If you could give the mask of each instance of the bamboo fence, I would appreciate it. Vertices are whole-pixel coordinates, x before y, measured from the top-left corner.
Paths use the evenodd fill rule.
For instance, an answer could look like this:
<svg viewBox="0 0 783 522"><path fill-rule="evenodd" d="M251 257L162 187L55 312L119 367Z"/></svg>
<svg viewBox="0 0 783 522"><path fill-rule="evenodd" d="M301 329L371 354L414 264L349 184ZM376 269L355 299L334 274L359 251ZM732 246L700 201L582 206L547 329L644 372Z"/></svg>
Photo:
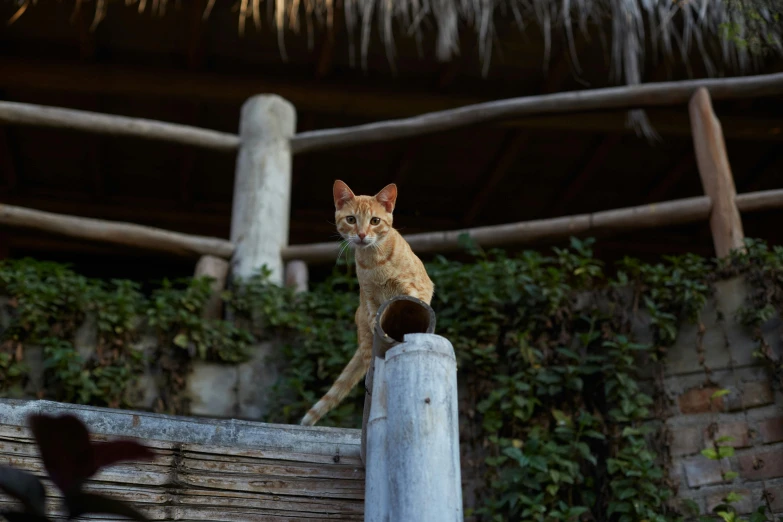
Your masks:
<svg viewBox="0 0 783 522"><path fill-rule="evenodd" d="M726 245L737 246L742 237L739 213L783 207L783 191L775 190L736 195L719 122L712 111L711 100L773 95L783 92L783 73L743 77L666 82L517 98L478 104L407 118L345 128L314 131L288 135L273 126L272 130L283 134L288 151L275 149L274 154L291 155L328 148L351 146L367 142L397 139L496 121L551 114L606 109L628 109L689 103L692 129L705 196L586 214L483 227L416 234L406 236L414 250L421 253L449 252L459 248L459 236L466 233L482 246L499 246L592 233L600 233L666 226L710 219L718 255L726 255ZM139 225L51 213L0 204L0 225L35 229L77 238L194 257L209 256L232 260L232 266L249 266L266 256L229 240L184 234ZM16 125L31 125L172 142L215 150L243 152L249 145L242 136L182 125L75 110L3 101L0 105L0 122ZM279 263L296 260L313 263L335 260L338 245L330 243L288 246L275 237L274 244L279 244ZM236 207L232 225L232 237L245 237L244 230L254 225L241 222ZM274 96L258 96L246 102L240 127L249 128L251 115L244 112L253 100L278 98ZM246 215L263 215L263 201L255 208L242 208ZM262 243L263 230L251 230L255 243ZM251 179L243 176L238 165L237 179ZM257 133L248 133L251 142Z"/></svg>

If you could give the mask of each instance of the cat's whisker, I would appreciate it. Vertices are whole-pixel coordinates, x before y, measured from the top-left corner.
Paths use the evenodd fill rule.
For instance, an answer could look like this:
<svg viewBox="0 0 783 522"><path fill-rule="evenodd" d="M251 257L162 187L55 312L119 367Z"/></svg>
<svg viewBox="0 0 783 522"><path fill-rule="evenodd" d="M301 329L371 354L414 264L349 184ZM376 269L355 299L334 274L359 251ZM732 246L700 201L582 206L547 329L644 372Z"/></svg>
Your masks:
<svg viewBox="0 0 783 522"><path fill-rule="evenodd" d="M349 245L350 245L349 241L345 240L341 242L341 246L338 252L338 255L336 260L336 264L338 263L341 257L343 252L346 252ZM347 256L346 255L346 264L348 260Z"/></svg>

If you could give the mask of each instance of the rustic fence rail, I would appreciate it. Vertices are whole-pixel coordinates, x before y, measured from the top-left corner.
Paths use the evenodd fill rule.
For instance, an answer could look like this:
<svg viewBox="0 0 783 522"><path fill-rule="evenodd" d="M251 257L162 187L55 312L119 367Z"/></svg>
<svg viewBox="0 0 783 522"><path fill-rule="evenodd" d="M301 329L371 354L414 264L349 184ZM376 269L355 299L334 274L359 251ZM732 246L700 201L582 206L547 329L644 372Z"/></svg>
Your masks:
<svg viewBox="0 0 783 522"><path fill-rule="evenodd" d="M597 110L639 108L685 104L699 87L708 89L712 99L730 99L774 95L783 92L783 73L752 76L674 81L513 98L470 105L407 118L342 128L311 131L296 134L289 140L292 154L416 136L484 123L523 117ZM45 126L173 142L219 150L236 150L240 144L240 136L195 127L158 121L14 102L0 101L0 121L14 124Z"/></svg>
<svg viewBox="0 0 783 522"><path fill-rule="evenodd" d="M88 488L129 502L154 521L187 520L207 520L221 522L343 520L363 521L364 472L360 457L360 430L352 429L288 426L245 421L201 419L49 402L0 399L0 462L45 477L45 473L27 424L27 416L33 413L56 415L67 413L75 415L85 422L97 441L119 437L136 439L154 449L157 455L156 461L112 466L98 473ZM65 519L55 502L50 501L48 514ZM59 492L45 479L46 492L59 502ZM0 510L11 507L11 500L0 493ZM117 520L113 518L90 516L91 520Z"/></svg>
<svg viewBox="0 0 783 522"><path fill-rule="evenodd" d="M712 200L708 195L677 200L591 213L499 225L405 235L405 239L417 253L444 253L461 249L459 236L466 233L478 244L485 247L528 243L545 239L556 239L595 233L618 232L675 225L707 220L711 214ZM282 257L287 260L300 260L313 263L335 260L339 245L334 242L287 246L282 251ZM760 211L783 207L783 189L777 189L736 195L736 204L741 212Z"/></svg>
<svg viewBox="0 0 783 522"><path fill-rule="evenodd" d="M184 256L197 256L210 255L226 258L233 254L234 246L230 241L217 238L185 234L142 225L60 214L14 206L0 203L0 224L10 226L36 230L58 234L69 237L171 253Z"/></svg>
<svg viewBox="0 0 783 522"><path fill-rule="evenodd" d="M0 101L0 122L19 125L27 125L69 129L78 131L172 142L211 149L234 151L239 147L239 139L237 135L189 126L146 119L128 117L78 110L7 101Z"/></svg>
<svg viewBox="0 0 783 522"><path fill-rule="evenodd" d="M465 232L486 247L573 235L654 227L710 219L717 234L716 223L723 222L723 234L728 233L726 215L734 213L732 228L742 228L737 213L783 206L783 199L777 190L733 196L733 182L712 183L719 166L724 179L730 175L720 124L712 111L711 99L765 96L783 92L783 73L744 77L668 82L517 98L484 103L407 118L339 129L330 129L294 134L295 110L284 100L272 94L253 97L245 103L240 128L242 136L171 123L0 100L0 122L21 125L35 125L174 142L205 148L238 152L234 208L232 214L231 241L179 233L131 224L55 214L5 205L0 208L0 224L30 228L86 239L149 249L181 255L212 256L231 259L233 272L243 276L262 264L272 267L273 279L282 284L285 261L325 262L334 259L338 248L333 243L287 246L290 191L291 154L321 149L411 136L518 117L611 108L622 109L679 104L691 100L691 119L702 178L708 196L588 214L460 230L416 234L406 237L420 253L447 252L458 248L458 237ZM738 230L728 243L719 237L717 243L738 245L743 232ZM262 155L271 161L259 161ZM723 246L718 254L725 255Z"/></svg>

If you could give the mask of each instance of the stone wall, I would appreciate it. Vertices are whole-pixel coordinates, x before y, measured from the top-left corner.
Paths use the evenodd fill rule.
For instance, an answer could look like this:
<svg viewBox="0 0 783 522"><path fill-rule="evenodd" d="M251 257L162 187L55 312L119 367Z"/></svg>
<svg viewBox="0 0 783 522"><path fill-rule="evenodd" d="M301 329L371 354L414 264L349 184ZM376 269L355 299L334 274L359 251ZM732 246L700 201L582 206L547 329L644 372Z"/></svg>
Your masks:
<svg viewBox="0 0 783 522"><path fill-rule="evenodd" d="M269 404L268 389L278 378L275 365L266 363L277 345L271 341L250 346L251 359L242 364L223 364L194 360L184 382L185 398L189 408L186 414L198 416L252 420L260 420L275 405ZM158 398L165 395L165 382L155 364L154 355L160 339L153 333L145 332L131 345L131 349L142 351L151 362L125 395L130 407L142 410L153 410ZM35 399L44 387L44 357L42 348L34 345L24 345L24 362L31 368L23 399ZM74 334L73 345L83 359L88 360L95 354L97 345L97 328L93 317L88 316ZM0 296L0 332L10 324L11 317L3 313L6 308L7 298Z"/></svg>
<svg viewBox="0 0 783 522"><path fill-rule="evenodd" d="M743 279L737 278L717 283L715 298L708 303L701 316L703 328L698 325L682 325L676 344L668 352L659 381L665 394L664 434L670 462L670 476L678 488L678 497L694 501L704 513L711 510L731 491L741 494L744 498L734 505L739 512L746 514L767 503L775 513L783 512L783 398L776 378L758 357L753 355L759 348L751 333L737 322L736 313L744 302L746 291ZM763 326L762 331L772 353L778 358L782 350L783 321L776 317ZM714 447L716 439L729 436L734 440L719 443L734 447L735 455L719 460L711 460L700 453L706 448ZM723 480L727 472L738 474L732 481ZM720 390L728 390L728 394L718 397L713 395Z"/></svg>

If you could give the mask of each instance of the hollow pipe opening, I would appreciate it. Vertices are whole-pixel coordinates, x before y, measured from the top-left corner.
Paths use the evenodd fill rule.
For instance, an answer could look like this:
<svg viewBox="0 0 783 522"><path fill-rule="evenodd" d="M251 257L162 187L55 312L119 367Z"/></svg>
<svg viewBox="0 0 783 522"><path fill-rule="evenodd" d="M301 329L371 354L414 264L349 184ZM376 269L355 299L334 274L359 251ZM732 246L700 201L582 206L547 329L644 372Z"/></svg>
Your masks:
<svg viewBox="0 0 783 522"><path fill-rule="evenodd" d="M432 309L420 300L406 296L401 296L386 302L379 312L378 326L386 336L397 342L403 342L405 334L414 333L434 333L435 317Z"/></svg>

